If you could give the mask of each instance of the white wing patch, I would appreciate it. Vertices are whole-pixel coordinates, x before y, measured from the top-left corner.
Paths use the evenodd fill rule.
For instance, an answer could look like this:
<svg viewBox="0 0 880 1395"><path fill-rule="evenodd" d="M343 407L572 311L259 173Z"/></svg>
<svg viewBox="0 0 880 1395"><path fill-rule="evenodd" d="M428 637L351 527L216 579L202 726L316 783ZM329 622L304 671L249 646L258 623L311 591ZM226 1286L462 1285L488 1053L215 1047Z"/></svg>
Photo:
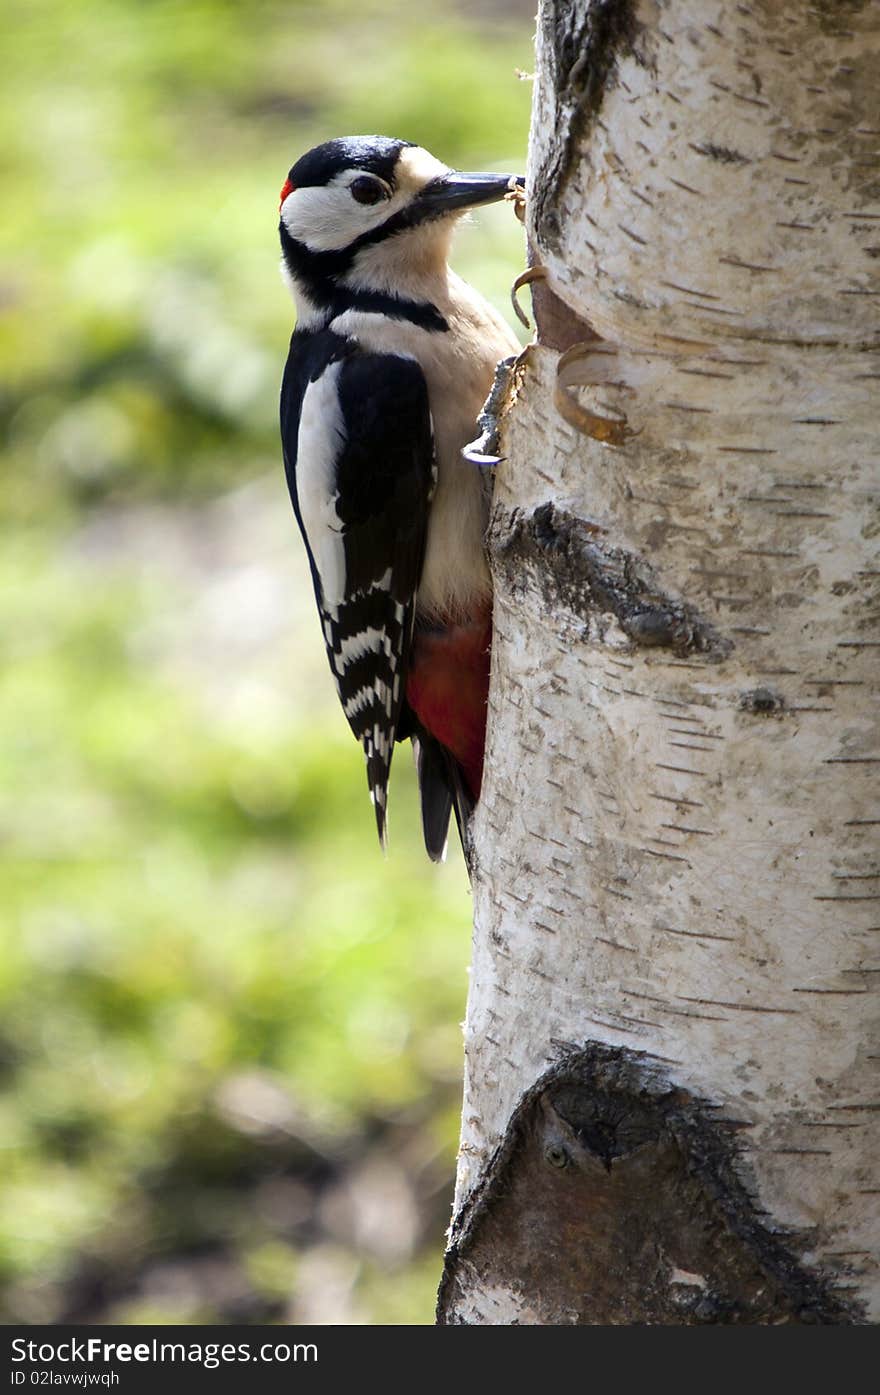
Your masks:
<svg viewBox="0 0 880 1395"><path fill-rule="evenodd" d="M337 511L338 494L335 487L338 456L346 438L338 391L338 379L342 363L332 363L315 382L310 382L303 397L298 438L297 493L302 525L320 577L324 606L333 619L346 595L346 574L342 524Z"/></svg>

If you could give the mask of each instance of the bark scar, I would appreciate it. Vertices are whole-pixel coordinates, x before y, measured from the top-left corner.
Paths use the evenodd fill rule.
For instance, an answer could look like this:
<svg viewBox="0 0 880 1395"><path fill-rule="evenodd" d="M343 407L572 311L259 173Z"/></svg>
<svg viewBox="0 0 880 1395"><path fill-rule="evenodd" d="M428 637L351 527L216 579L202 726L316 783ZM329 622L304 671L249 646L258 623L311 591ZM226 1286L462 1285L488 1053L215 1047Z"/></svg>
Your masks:
<svg viewBox="0 0 880 1395"><path fill-rule="evenodd" d="M513 595L536 586L553 614L563 606L587 624L586 637L605 642L613 621L634 646L668 648L679 654L698 654L719 662L731 652L733 646L691 605L665 592L647 561L606 541L604 528L548 502L529 512L517 508L510 512L497 510L491 521L487 540L496 566Z"/></svg>
<svg viewBox="0 0 880 1395"><path fill-rule="evenodd" d="M501 1320L544 1325L649 1323L667 1325L800 1324L847 1325L865 1322L863 1308L835 1287L831 1277L808 1268L801 1257L810 1240L769 1226L743 1182L744 1162L737 1139L744 1126L665 1078L656 1062L638 1052L591 1041L566 1055L521 1098L503 1140L453 1224L438 1298L437 1321L443 1325L496 1322L490 1295L503 1291L515 1311Z"/></svg>

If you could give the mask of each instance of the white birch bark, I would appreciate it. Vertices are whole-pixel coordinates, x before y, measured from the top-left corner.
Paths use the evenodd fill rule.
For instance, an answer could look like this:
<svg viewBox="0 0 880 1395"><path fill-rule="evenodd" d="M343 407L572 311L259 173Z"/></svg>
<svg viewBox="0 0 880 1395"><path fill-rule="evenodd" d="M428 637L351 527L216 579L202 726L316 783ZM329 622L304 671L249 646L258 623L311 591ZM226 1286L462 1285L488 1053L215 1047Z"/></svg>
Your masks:
<svg viewBox="0 0 880 1395"><path fill-rule="evenodd" d="M474 843L475 928L457 1214L477 1188L520 1100L568 1045L599 1042L638 1050L672 1081L738 1120L741 1180L768 1223L801 1233L803 1260L874 1322L880 1315L877 1028L880 922L877 491L880 278L880 5L773 1L639 0L631 5L543 0L529 167L529 237L555 296L603 337L599 352L569 369L567 397L604 419L625 419L631 433L620 447L601 443L562 419L557 350L536 343L521 356L503 418L491 537L497 591L486 775ZM477 1270L460 1280L451 1321L540 1322L528 1295ZM549 583L533 511L551 503L541 517L554 536L559 525L603 585ZM640 584L607 599L631 562Z"/></svg>

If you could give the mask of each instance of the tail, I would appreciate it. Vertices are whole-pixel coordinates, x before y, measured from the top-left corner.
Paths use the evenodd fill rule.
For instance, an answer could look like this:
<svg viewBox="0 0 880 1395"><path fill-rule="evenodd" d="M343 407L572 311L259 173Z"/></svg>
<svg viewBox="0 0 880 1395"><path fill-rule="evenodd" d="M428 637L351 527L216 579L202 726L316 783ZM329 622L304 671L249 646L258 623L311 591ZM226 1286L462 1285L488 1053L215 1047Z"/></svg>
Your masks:
<svg viewBox="0 0 880 1395"><path fill-rule="evenodd" d="M424 731L412 738L420 792L423 834L427 852L433 862L445 861L450 813L454 809L461 843L467 862L470 846L469 823L474 807L474 801L466 785L460 766L450 752Z"/></svg>

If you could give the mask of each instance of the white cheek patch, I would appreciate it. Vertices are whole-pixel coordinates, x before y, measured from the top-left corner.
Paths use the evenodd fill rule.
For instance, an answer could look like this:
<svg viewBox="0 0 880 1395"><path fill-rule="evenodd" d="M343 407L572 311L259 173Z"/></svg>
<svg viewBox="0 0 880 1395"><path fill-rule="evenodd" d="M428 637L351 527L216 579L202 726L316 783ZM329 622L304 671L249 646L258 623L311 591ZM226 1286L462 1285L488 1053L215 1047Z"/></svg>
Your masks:
<svg viewBox="0 0 880 1395"><path fill-rule="evenodd" d="M400 195L373 205L359 204L350 194L350 185L359 173L357 169L349 169L335 176L327 185L302 187L291 193L282 205L281 217L290 235L313 252L342 250L360 236L381 224L406 201Z"/></svg>
<svg viewBox="0 0 880 1395"><path fill-rule="evenodd" d="M354 210L358 208L345 187L340 187L338 175L335 180L326 186L302 187L290 194L282 206L281 218L291 236L313 251L328 251L344 247L364 229Z"/></svg>
<svg viewBox="0 0 880 1395"><path fill-rule="evenodd" d="M341 171L327 185L300 187L289 194L282 205L281 218L291 236L314 252L342 250L361 236L379 226L408 204L423 187L432 180L449 172L447 167L422 147L402 149L395 168L396 191L391 198L374 205L359 204L350 194L350 185L360 172L355 168Z"/></svg>
<svg viewBox="0 0 880 1395"><path fill-rule="evenodd" d="M345 441L345 433L338 395L338 377L342 364L330 365L316 382L309 383L303 399L299 430L296 474L298 503L304 531L320 578L325 609L334 617L346 595L346 574L342 524L337 511L336 473L338 456Z"/></svg>

